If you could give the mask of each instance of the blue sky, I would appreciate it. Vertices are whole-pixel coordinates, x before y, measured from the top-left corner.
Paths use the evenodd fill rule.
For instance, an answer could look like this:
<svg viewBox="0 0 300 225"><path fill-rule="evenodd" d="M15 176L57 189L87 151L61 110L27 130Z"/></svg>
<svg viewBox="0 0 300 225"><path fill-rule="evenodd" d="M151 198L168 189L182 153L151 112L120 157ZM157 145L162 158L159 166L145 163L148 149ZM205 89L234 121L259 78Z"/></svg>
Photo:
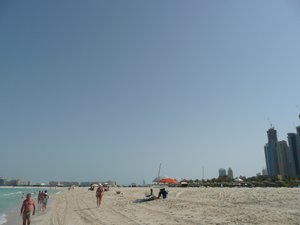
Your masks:
<svg viewBox="0 0 300 225"><path fill-rule="evenodd" d="M53 180L115 180L120 183L149 182L156 176L159 163L162 163L162 174L177 178L202 178L202 167L205 167L205 178L217 177L219 168L232 168L235 176L243 175L252 176L265 167L263 147L267 140L268 116L277 130L279 138L286 140L286 133L294 131L299 122L298 117L300 69L300 4L296 1L100 1L93 0L85 1L74 0L56 1L33 0L24 2L3 0L0 4L0 137L0 176L33 180L37 182Z"/></svg>

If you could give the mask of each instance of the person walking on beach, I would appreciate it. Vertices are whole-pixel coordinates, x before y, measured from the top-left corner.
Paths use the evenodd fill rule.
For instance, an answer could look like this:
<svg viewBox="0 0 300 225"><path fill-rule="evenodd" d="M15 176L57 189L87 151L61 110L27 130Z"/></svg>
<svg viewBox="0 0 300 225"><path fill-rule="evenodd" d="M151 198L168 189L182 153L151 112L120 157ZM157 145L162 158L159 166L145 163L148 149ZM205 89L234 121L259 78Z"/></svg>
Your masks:
<svg viewBox="0 0 300 225"><path fill-rule="evenodd" d="M41 205L42 201L42 196L43 192L39 191L38 196L38 205Z"/></svg>
<svg viewBox="0 0 300 225"><path fill-rule="evenodd" d="M26 198L23 202L21 209L20 216L22 215L23 223L23 225L30 225L31 221L31 215L34 215L35 213L35 205L34 201L31 197L31 195L29 192L26 196Z"/></svg>
<svg viewBox="0 0 300 225"><path fill-rule="evenodd" d="M42 197L42 211L43 209L46 210L47 204L48 198L49 200L49 194L48 196L47 190L45 190Z"/></svg>
<svg viewBox="0 0 300 225"><path fill-rule="evenodd" d="M104 191L104 190L101 184L100 184L96 191L97 205L97 207L100 207L101 202Z"/></svg>

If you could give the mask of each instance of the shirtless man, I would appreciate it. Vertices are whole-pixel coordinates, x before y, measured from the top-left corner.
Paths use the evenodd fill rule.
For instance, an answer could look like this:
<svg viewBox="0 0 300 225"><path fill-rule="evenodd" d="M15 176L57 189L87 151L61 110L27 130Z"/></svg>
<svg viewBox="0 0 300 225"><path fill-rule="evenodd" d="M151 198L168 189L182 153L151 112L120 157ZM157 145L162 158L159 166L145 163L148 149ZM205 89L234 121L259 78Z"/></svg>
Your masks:
<svg viewBox="0 0 300 225"><path fill-rule="evenodd" d="M22 215L23 219L23 225L30 225L31 221L31 214L34 215L35 213L35 205L34 201L31 197L31 195L29 192L26 196L26 198L23 202L21 209L20 216Z"/></svg>
<svg viewBox="0 0 300 225"><path fill-rule="evenodd" d="M97 188L96 193L97 203L97 207L100 207L101 202L104 191L104 188L103 190L101 183L100 186Z"/></svg>

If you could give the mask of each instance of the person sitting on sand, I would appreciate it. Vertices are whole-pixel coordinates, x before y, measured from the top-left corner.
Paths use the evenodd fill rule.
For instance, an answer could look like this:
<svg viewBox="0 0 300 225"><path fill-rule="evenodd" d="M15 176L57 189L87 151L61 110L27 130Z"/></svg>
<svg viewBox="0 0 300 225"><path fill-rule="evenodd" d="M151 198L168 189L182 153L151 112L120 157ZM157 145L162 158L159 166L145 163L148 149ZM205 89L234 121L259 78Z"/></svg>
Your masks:
<svg viewBox="0 0 300 225"><path fill-rule="evenodd" d="M154 194L153 196L153 190L154 189L150 188L150 193L145 193L145 198L141 201L148 201L155 200L157 198Z"/></svg>
<svg viewBox="0 0 300 225"><path fill-rule="evenodd" d="M23 223L23 225L30 225L31 221L31 215L34 215L35 213L35 205L34 201L31 197L31 195L29 192L26 196L26 198L23 202L21 209L20 216L22 215Z"/></svg>
<svg viewBox="0 0 300 225"><path fill-rule="evenodd" d="M166 188L161 188L163 189L160 189L158 196L159 199L162 194L163 198L163 199L167 198L168 192L164 189Z"/></svg>
<svg viewBox="0 0 300 225"><path fill-rule="evenodd" d="M148 192L145 193L145 197L149 197L154 196L153 194L153 190L154 189L150 188L150 193Z"/></svg>
<svg viewBox="0 0 300 225"><path fill-rule="evenodd" d="M104 191L104 190L101 184L100 184L96 191L97 205L97 207L100 207L101 202Z"/></svg>

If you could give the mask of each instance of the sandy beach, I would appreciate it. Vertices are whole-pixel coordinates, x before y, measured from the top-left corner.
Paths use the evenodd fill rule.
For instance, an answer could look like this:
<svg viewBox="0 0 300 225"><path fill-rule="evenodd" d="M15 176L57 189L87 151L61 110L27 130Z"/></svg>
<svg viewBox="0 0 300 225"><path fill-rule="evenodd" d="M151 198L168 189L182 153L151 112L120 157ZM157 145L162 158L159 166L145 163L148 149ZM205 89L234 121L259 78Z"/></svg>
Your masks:
<svg viewBox="0 0 300 225"><path fill-rule="evenodd" d="M95 192L89 191L85 188L76 188L72 191L67 191L55 196L52 200L52 205L46 212L38 213L33 220L33 225L109 225L133 225L137 224L146 225L173 225L178 224L208 225L212 224L217 225L244 224L276 224L281 225L294 224L292 225L300 224L300 189L296 188L168 188L169 194L167 199L161 199L145 202L139 202L138 200L143 198L149 188L112 188L104 195L101 207L97 209L96 205ZM154 189L156 195L159 189ZM115 194L119 190L122 194Z"/></svg>

